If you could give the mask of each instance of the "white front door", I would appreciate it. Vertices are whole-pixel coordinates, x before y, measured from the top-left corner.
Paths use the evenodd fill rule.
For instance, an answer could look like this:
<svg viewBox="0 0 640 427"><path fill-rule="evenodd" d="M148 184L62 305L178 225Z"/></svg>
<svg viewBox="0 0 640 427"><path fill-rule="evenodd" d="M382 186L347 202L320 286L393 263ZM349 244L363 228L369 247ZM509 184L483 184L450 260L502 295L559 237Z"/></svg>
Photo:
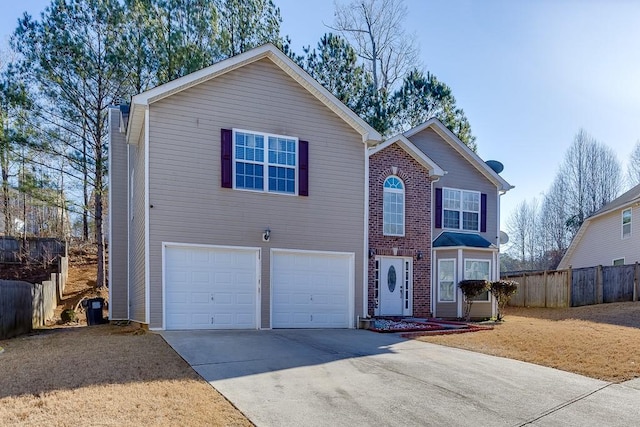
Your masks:
<svg viewBox="0 0 640 427"><path fill-rule="evenodd" d="M410 315L409 293L411 284L410 261L404 258L398 257L382 257L380 262L379 279L379 290L380 300L379 315L384 316L397 316Z"/></svg>

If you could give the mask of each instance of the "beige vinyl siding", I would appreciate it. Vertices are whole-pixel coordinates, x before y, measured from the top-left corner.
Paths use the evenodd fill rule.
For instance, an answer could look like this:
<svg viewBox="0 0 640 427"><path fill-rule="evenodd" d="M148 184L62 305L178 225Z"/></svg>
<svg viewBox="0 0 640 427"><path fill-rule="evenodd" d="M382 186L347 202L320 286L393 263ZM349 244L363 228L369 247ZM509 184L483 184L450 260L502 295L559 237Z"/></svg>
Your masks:
<svg viewBox="0 0 640 427"><path fill-rule="evenodd" d="M263 59L155 103L150 106L150 205L150 297L151 327L162 327L162 242L172 242L261 248L261 328L270 327L270 248L350 252L355 253L355 314L362 313L365 154L361 136L269 60ZM309 142L309 197L262 193L220 188L220 128L236 128L296 137ZM270 243L263 243L261 237L262 231L268 227L272 230Z"/></svg>
<svg viewBox="0 0 640 427"><path fill-rule="evenodd" d="M130 230L130 283L129 287L130 319L146 324L145 301L145 189L145 172L144 164L145 154L144 131L136 144L129 146L130 160L129 178L134 170L134 183L133 216L129 212Z"/></svg>
<svg viewBox="0 0 640 427"><path fill-rule="evenodd" d="M563 262L563 266L577 268L588 267L600 265L611 265L614 259L625 258L625 264L632 264L640 261L640 207L634 206L632 210L632 233L630 238L622 239L622 211L628 208L620 209L588 221L588 225L571 256Z"/></svg>
<svg viewBox="0 0 640 427"><path fill-rule="evenodd" d="M112 107L109 111L110 118L109 165L109 228L110 232L109 247L109 302L111 310L111 319L128 319L128 230L128 160L127 156L128 150L124 133L119 132L120 120L120 110Z"/></svg>
<svg viewBox="0 0 640 427"><path fill-rule="evenodd" d="M487 233L478 233L492 243L497 244L498 233L497 186L490 181L473 165L461 155L435 132L429 127L409 139L430 158L448 173L434 184L434 188L450 188L476 191L487 194ZM437 237L441 230L434 228L433 238Z"/></svg>

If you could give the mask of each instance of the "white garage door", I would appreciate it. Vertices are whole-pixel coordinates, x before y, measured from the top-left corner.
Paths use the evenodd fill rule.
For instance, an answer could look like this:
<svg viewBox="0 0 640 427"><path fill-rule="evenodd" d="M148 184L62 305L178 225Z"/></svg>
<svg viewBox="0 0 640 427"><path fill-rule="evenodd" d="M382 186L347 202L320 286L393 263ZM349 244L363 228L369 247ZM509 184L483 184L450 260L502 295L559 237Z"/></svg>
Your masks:
<svg viewBox="0 0 640 427"><path fill-rule="evenodd" d="M353 304L353 255L337 253L295 252L275 251L271 253L272 259L271 285L272 291L272 328L347 328L351 326L351 316Z"/></svg>
<svg viewBox="0 0 640 427"><path fill-rule="evenodd" d="M166 329L255 329L257 325L258 255L258 250L250 249L240 249L180 246L167 246L165 252L165 301Z"/></svg>

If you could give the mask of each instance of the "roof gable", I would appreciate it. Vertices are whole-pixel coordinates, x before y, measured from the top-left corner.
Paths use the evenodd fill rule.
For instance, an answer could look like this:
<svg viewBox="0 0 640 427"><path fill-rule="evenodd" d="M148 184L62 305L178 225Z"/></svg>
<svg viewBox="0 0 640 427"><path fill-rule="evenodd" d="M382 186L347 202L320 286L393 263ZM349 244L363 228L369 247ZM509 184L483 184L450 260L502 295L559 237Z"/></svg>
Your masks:
<svg viewBox="0 0 640 427"><path fill-rule="evenodd" d="M399 134L368 150L368 157L369 157L377 153L394 144L396 144L406 152L420 164L428 170L430 176L435 176L440 177L447 173L422 151L415 146L414 144L401 134Z"/></svg>
<svg viewBox="0 0 640 427"><path fill-rule="evenodd" d="M379 143L382 139L381 135L303 70L298 65L275 46L269 43L217 63L139 94L133 97L127 135L128 140L132 137L136 137L140 134L144 121L144 111L153 103L212 79L249 64L266 58L271 61L289 76L325 105L361 135L363 143L373 145Z"/></svg>
<svg viewBox="0 0 640 427"><path fill-rule="evenodd" d="M617 210L621 211L635 204L640 204L640 183L603 207L587 218L585 220L574 237L559 264L557 268L566 268L569 266L569 262L585 234L589 226L594 220L597 221L608 214L615 212Z"/></svg>
<svg viewBox="0 0 640 427"><path fill-rule="evenodd" d="M468 147L444 125L437 118L432 118L422 124L407 131L403 135L408 139L428 128L431 129L447 143L467 161L473 166L502 192L505 192L515 187L511 185L492 169L474 152Z"/></svg>

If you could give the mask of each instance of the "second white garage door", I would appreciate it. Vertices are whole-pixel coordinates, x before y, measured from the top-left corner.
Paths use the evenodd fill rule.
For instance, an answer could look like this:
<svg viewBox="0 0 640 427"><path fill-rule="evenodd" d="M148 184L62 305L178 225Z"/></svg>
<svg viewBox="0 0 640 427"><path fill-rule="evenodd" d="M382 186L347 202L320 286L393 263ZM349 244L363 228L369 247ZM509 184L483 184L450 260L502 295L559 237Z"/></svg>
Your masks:
<svg viewBox="0 0 640 427"><path fill-rule="evenodd" d="M272 328L348 328L352 326L354 277L354 255L348 253L302 252L271 250Z"/></svg>

